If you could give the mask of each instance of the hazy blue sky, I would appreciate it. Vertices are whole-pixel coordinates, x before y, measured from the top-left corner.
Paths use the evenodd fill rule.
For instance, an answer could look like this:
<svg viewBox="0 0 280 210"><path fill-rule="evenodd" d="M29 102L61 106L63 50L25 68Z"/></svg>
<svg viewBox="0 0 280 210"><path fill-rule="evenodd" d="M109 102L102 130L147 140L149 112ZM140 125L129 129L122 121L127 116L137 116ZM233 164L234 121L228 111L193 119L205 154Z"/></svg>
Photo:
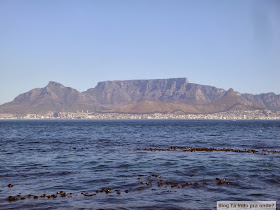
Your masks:
<svg viewBox="0 0 280 210"><path fill-rule="evenodd" d="M211 85L227 89L231 87L240 92L249 92L253 93L272 92L280 93L280 2L276 0L132 0L95 0L0 0L0 104L13 100L17 95L37 87L45 87L50 80L60 82L66 86L70 86L80 91L84 91L96 85L98 81L112 80L145 79L187 77L190 82Z"/></svg>

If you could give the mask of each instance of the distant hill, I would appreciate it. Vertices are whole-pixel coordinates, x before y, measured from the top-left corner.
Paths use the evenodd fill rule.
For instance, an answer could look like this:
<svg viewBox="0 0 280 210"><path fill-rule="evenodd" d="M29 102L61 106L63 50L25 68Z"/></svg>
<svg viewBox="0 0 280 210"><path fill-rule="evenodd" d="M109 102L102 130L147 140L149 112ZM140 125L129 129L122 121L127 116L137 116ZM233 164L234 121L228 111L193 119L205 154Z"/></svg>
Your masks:
<svg viewBox="0 0 280 210"><path fill-rule="evenodd" d="M90 102L85 95L74 89L69 87L66 87L58 83L54 82L49 82L47 86L43 88L37 88L30 91L26 93L21 94L15 98L12 102L7 103L0 106L0 113L13 113L17 114L38 113L45 113L51 111L55 112L60 111L72 111L76 112L78 110L83 110L81 109L93 111L93 106Z"/></svg>
<svg viewBox="0 0 280 210"><path fill-rule="evenodd" d="M99 82L95 88L91 88L84 92L80 92L72 88L64 86L56 82L50 82L46 87L33 89L16 97L13 101L0 106L0 113L11 113L18 114L56 112L62 111L69 112L75 112L83 110L91 112L119 110L121 112L128 110L133 110L137 112L148 110L158 110L161 112L176 112L176 110L185 113L201 113L219 112L225 110L239 109L243 110L265 108L272 110L280 110L280 96L273 93L262 94L258 95L246 94L240 94L232 90L228 91L218 88L212 86L189 83L187 78L173 78L169 79L139 80L115 81L111 81Z"/></svg>
<svg viewBox="0 0 280 210"><path fill-rule="evenodd" d="M216 113L217 112L223 111L238 110L248 110L261 109L265 109L266 107L262 105L248 100L242 97L240 93L236 92L235 92L232 88L228 90L223 97L217 100L211 104L210 105Z"/></svg>
<svg viewBox="0 0 280 210"><path fill-rule="evenodd" d="M266 107L267 109L276 111L280 111L280 95L276 95L275 93L264 93L262 94L255 95L251 94L242 94L242 98L243 97L248 100L262 105Z"/></svg>

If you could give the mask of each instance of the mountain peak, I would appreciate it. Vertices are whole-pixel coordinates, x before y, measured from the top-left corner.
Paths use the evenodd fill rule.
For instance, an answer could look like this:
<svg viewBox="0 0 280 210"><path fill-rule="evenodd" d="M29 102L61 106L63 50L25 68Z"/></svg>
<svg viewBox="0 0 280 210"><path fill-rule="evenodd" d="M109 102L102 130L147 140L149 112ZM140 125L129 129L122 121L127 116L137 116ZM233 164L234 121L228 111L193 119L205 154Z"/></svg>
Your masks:
<svg viewBox="0 0 280 210"><path fill-rule="evenodd" d="M232 89L234 88L230 88L225 94L224 96L240 96L240 93L237 92Z"/></svg>
<svg viewBox="0 0 280 210"><path fill-rule="evenodd" d="M48 85L46 86L49 87L65 87L63 85L57 82L53 81L49 81Z"/></svg>

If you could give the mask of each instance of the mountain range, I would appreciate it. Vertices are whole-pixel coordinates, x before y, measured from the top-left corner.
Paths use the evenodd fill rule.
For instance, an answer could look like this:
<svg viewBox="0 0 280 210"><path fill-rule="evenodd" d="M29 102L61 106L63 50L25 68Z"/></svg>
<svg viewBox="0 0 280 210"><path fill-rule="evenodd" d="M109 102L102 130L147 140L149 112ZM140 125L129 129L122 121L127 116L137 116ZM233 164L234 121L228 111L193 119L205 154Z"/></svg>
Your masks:
<svg viewBox="0 0 280 210"><path fill-rule="evenodd" d="M276 111L280 111L280 96L273 93L268 93L256 95L250 94L241 94L231 89L227 91L223 89L211 86L189 83L187 78L173 78L169 79L137 80L111 81L99 82L95 88L91 88L84 92L80 92L70 87L66 87L59 83L50 81L46 87L33 89L16 97L13 101L4 104L0 106L0 113L25 114L29 113L38 114L49 112L77 112L81 111L96 112L139 113L153 113L157 112L166 113L213 113L234 110L243 110L266 109Z"/></svg>

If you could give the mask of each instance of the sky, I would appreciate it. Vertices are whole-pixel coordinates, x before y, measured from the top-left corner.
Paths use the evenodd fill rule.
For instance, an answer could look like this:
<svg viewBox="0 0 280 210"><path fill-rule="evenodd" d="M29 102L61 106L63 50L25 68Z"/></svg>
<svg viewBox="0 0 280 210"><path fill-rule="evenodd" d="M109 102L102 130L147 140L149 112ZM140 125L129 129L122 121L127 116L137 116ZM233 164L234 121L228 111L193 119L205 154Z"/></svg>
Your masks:
<svg viewBox="0 0 280 210"><path fill-rule="evenodd" d="M210 85L226 89L232 88L237 92L258 94L269 92L280 93L280 1L274 0L100 0L0 0L0 104L11 101L18 95L32 89L45 87L49 81L55 81L78 90L83 91L96 86L97 82L109 80L157 79L187 77L191 83Z"/></svg>

